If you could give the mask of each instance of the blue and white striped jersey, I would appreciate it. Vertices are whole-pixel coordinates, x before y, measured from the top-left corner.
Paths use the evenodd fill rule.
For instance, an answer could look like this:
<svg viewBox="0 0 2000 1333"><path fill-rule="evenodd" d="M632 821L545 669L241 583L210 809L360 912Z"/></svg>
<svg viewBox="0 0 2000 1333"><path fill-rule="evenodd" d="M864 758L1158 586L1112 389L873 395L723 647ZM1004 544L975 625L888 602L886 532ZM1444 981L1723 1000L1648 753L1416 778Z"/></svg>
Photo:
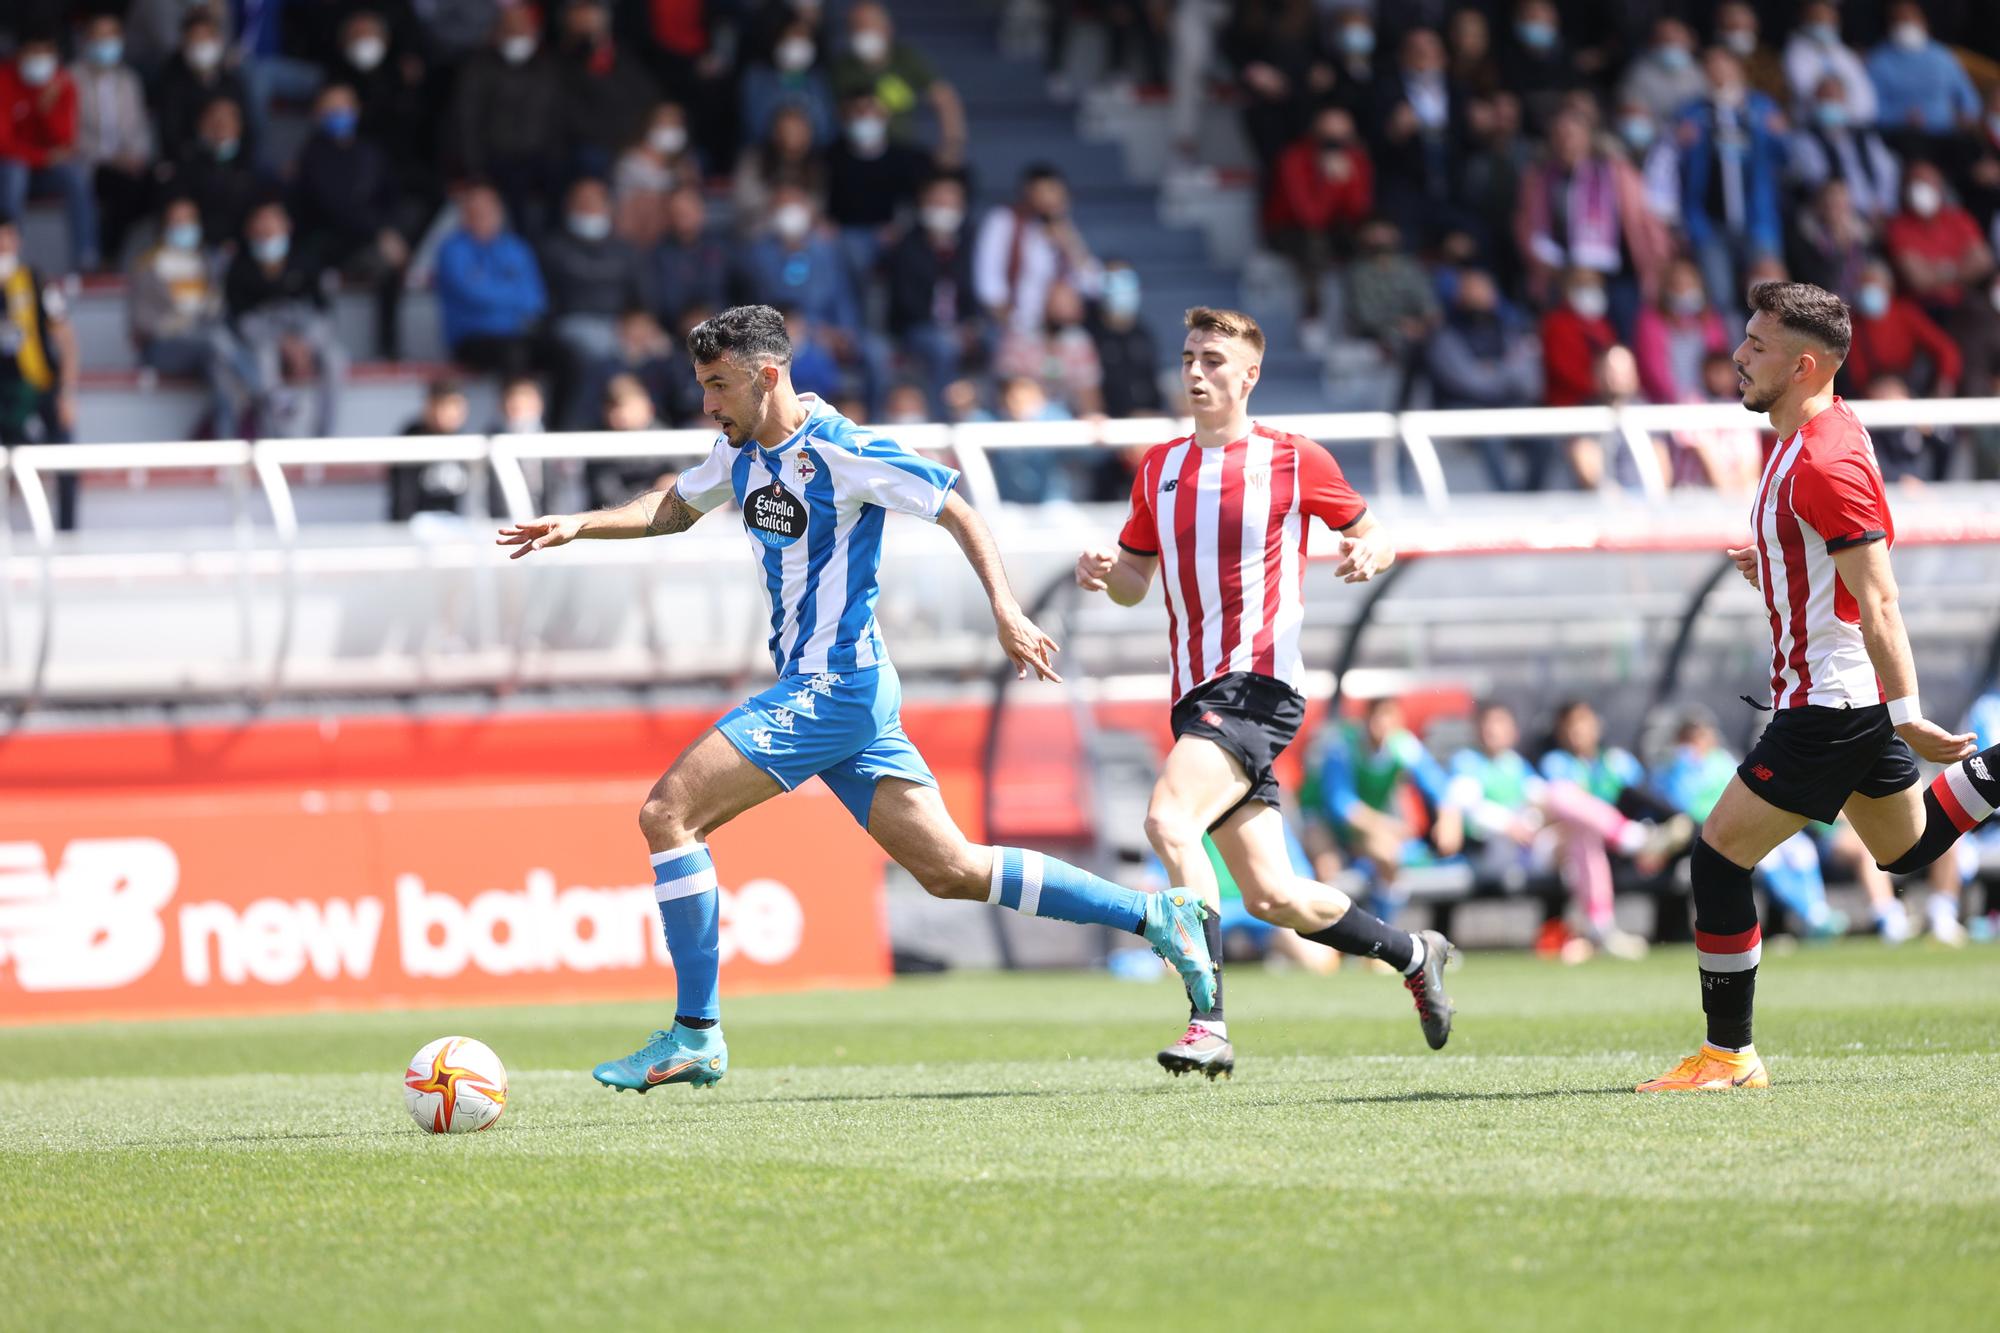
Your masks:
<svg viewBox="0 0 2000 1333"><path fill-rule="evenodd" d="M750 442L739 448L720 437L705 461L681 475L675 487L683 502L705 513L733 496L742 509L744 526L762 566L771 609L768 646L779 676L868 669L888 661L874 616L885 509L936 521L958 479L958 473L855 424L809 393L799 397L811 414L801 428L775 450Z"/></svg>

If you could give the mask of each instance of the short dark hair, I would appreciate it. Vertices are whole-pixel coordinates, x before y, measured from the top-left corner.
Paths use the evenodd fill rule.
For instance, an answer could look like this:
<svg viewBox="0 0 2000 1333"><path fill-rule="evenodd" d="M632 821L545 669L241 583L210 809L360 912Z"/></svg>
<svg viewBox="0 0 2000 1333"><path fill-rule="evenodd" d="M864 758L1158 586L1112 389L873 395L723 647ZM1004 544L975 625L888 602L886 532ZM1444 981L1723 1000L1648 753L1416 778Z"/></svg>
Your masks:
<svg viewBox="0 0 2000 1333"><path fill-rule="evenodd" d="M1031 186L1045 180L1064 181L1063 173L1053 163L1046 161L1036 161L1026 166L1021 173L1020 182L1023 187Z"/></svg>
<svg viewBox="0 0 2000 1333"><path fill-rule="evenodd" d="M463 397L465 393L464 384L453 374L441 374L430 379L426 385L426 399L434 402L450 397Z"/></svg>
<svg viewBox="0 0 2000 1333"><path fill-rule="evenodd" d="M768 305L742 305L729 308L697 325L687 336L687 349L691 360L698 366L728 357L740 359L767 357L784 366L792 361L792 347L781 312Z"/></svg>
<svg viewBox="0 0 2000 1333"><path fill-rule="evenodd" d="M1787 281L1767 281L1754 285L1748 294L1751 311L1766 313L1783 327L1806 338L1829 352L1837 362L1844 362L1850 349L1852 329L1848 307L1837 295L1813 284Z"/></svg>

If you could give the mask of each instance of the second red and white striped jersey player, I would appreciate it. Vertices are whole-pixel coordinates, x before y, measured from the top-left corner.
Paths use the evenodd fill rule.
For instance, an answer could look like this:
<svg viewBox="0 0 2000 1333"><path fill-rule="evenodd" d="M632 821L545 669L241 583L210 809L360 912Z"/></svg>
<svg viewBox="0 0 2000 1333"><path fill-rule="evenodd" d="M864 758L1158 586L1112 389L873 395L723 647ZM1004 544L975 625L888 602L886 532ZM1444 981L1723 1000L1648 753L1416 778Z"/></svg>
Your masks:
<svg viewBox="0 0 2000 1333"><path fill-rule="evenodd" d="M1774 449L1766 465L1752 513L1759 578L1773 637L1771 673L1772 705L1778 709L1808 705L1862 708L1887 701L1861 634L1859 605L1833 565L1836 551L1878 540L1893 546L1894 526L1871 440L1850 407L1836 395L1830 408L1819 413Z"/></svg>
<svg viewBox="0 0 2000 1333"><path fill-rule="evenodd" d="M1329 452L1317 442L1254 423L1247 435L1221 448L1199 446L1191 435L1152 447L1143 459L1134 482L1130 513L1118 540L1132 554L1159 557L1168 613L1174 700L1206 681L1229 672L1251 672L1275 678L1298 691L1304 667L1299 642L1304 615L1302 587L1308 520L1316 518L1337 530L1353 526L1367 510Z"/></svg>

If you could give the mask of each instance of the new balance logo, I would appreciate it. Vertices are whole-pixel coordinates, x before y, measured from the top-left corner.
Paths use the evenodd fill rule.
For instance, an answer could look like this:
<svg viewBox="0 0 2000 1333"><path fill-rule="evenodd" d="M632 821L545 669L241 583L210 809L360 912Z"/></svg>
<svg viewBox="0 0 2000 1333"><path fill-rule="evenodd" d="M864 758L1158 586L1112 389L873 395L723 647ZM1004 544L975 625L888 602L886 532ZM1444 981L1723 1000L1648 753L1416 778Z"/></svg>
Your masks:
<svg viewBox="0 0 2000 1333"><path fill-rule="evenodd" d="M1760 764L1752 767L1751 772L1754 777L1760 781L1769 782L1774 776L1774 772L1766 766Z"/></svg>
<svg viewBox="0 0 2000 1333"><path fill-rule="evenodd" d="M1178 482L1178 478L1166 480L1161 488L1161 493L1170 493L1176 489Z"/></svg>
<svg viewBox="0 0 2000 1333"><path fill-rule="evenodd" d="M1207 725L1215 727L1220 727L1222 723L1218 715L1211 711L1205 711L1200 716L1199 720Z"/></svg>
<svg viewBox="0 0 2000 1333"><path fill-rule="evenodd" d="M1982 756L1976 755L1967 760L1967 766L1971 774L1982 782L1988 782L1992 780L1987 766Z"/></svg>

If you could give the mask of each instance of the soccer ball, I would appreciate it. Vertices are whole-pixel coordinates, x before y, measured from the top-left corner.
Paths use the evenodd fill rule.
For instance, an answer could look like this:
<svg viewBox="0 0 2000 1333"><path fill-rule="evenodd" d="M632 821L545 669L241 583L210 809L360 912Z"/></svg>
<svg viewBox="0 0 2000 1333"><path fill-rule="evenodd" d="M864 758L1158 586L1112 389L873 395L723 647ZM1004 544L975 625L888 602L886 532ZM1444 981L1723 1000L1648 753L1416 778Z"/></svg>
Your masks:
<svg viewBox="0 0 2000 1333"><path fill-rule="evenodd" d="M410 1060L404 1081L406 1105L417 1124L430 1133L463 1133L487 1129L500 1118L505 1108L508 1084L504 1067L494 1051L479 1041L464 1036L446 1036L426 1044Z"/></svg>

